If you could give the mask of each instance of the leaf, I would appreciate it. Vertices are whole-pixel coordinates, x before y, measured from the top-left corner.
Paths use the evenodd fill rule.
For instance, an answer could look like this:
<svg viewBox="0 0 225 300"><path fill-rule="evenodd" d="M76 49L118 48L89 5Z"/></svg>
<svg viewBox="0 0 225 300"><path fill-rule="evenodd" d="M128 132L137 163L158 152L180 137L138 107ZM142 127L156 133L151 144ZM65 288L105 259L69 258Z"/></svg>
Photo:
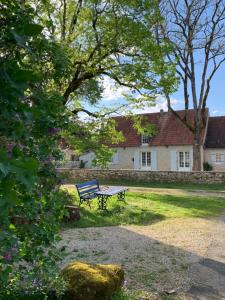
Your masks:
<svg viewBox="0 0 225 300"><path fill-rule="evenodd" d="M8 166L2 163L0 163L0 170L5 176L9 173L9 169L10 170Z"/></svg>
<svg viewBox="0 0 225 300"><path fill-rule="evenodd" d="M12 267L10 266L6 266L5 269L2 269L1 267L0 277L0 281L7 282L8 280L9 274L11 273L12 269Z"/></svg>
<svg viewBox="0 0 225 300"><path fill-rule="evenodd" d="M25 25L21 31L20 33L21 33L26 36L36 36L42 32L43 28L41 25L35 24L25 24Z"/></svg>
<svg viewBox="0 0 225 300"><path fill-rule="evenodd" d="M13 225L12 222L9 226L10 229L13 230L15 229L14 223Z"/></svg>
<svg viewBox="0 0 225 300"><path fill-rule="evenodd" d="M25 47L26 39L25 37L20 35L13 30L11 32L18 45L23 46L21 47Z"/></svg>

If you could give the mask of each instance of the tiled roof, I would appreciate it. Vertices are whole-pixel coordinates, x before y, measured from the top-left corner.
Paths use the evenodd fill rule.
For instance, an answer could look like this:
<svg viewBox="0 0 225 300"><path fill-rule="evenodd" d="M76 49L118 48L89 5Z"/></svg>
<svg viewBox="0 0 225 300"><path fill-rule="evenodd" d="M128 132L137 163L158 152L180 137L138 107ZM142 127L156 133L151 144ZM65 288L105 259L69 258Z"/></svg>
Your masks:
<svg viewBox="0 0 225 300"><path fill-rule="evenodd" d="M208 123L208 127L205 145L207 149L208 148L225 148L225 116L220 116L222 117L210 117Z"/></svg>
<svg viewBox="0 0 225 300"><path fill-rule="evenodd" d="M155 146L178 145L193 145L193 136L189 129L171 112L160 112L158 113L154 113L142 114L148 120L150 124L154 124L156 127L156 136L152 137L149 143L150 146ZM141 145L141 137L133 127L133 121L128 117L123 116L121 117L114 117L118 125L117 130L122 132L125 138L125 141L113 146L115 147L133 147ZM189 109L187 117L189 124L194 124L194 111ZM185 112L186 111L182 110L177 112L182 118ZM203 142L205 129L202 132L202 144ZM206 113L208 114L208 109Z"/></svg>

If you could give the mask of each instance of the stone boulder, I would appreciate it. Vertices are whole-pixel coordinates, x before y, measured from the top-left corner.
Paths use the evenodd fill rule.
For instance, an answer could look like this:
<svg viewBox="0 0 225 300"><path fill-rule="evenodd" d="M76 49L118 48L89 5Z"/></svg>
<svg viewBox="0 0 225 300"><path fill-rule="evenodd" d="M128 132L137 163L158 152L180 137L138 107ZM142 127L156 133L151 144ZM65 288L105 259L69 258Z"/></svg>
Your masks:
<svg viewBox="0 0 225 300"><path fill-rule="evenodd" d="M95 265L82 262L72 262L66 266L62 269L61 273L63 277L68 283L68 289L66 295L66 299L73 300L103 300L107 299L112 296L112 294L122 286L124 281L124 272L121 266L117 265L105 265L99 264Z"/></svg>

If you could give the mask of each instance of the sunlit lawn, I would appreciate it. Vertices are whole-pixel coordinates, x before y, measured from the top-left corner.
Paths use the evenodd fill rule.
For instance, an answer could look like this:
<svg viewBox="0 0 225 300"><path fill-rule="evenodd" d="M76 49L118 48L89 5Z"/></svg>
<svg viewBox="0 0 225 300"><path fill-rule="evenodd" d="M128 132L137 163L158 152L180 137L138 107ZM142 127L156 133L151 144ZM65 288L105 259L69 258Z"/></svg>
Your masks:
<svg viewBox="0 0 225 300"><path fill-rule="evenodd" d="M88 205L84 204L80 207L81 215L81 219L78 221L73 223L65 224L65 226L76 227L86 227L107 226L131 224L136 225L147 225L162 220L170 218L202 217L206 217L221 214L225 209L225 198L220 198L192 196L157 194L146 192L127 192L125 203L118 201L116 196L109 199L107 207L108 211L106 212L98 210L97 199L92 200L90 209ZM75 189L67 186L68 191L73 195L74 204L78 205L79 199Z"/></svg>
<svg viewBox="0 0 225 300"><path fill-rule="evenodd" d="M151 182L146 182L138 181L134 183L134 181L132 180L115 179L113 180L102 180L100 181L102 185L113 185L138 187L157 188L177 189L190 190L195 190L216 191L225 191L225 185L223 184L206 184L200 183L202 184L181 183L167 182L169 183ZM71 179L71 184L75 183Z"/></svg>

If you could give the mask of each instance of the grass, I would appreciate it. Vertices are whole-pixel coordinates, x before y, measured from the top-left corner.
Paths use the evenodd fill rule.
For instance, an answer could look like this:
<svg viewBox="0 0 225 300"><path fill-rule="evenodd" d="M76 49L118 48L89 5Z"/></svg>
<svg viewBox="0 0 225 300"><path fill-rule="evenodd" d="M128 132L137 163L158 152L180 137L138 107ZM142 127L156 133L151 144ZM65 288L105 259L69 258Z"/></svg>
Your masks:
<svg viewBox="0 0 225 300"><path fill-rule="evenodd" d="M81 217L79 221L73 223L63 224L67 227L78 227L82 228L89 227L95 227L108 226L133 224L134 225L147 225L170 218L202 217L207 217L217 215L221 213L225 210L225 198L205 197L185 195L175 195L159 194L147 192L127 192L125 203L117 201L116 195L108 200L108 211L98 211L97 199L92 200L91 209L85 203L80 207ZM68 190L73 196L74 204L78 206L78 196L74 188Z"/></svg>
<svg viewBox="0 0 225 300"><path fill-rule="evenodd" d="M158 188L178 189L191 190L196 190L221 191L225 191L225 187L224 184L197 184L177 183L160 183L152 182L154 183L140 182L135 182L127 180L123 180L119 179L121 180L110 180L112 181L104 180L100 180L101 185L113 185L132 186L139 187Z"/></svg>

